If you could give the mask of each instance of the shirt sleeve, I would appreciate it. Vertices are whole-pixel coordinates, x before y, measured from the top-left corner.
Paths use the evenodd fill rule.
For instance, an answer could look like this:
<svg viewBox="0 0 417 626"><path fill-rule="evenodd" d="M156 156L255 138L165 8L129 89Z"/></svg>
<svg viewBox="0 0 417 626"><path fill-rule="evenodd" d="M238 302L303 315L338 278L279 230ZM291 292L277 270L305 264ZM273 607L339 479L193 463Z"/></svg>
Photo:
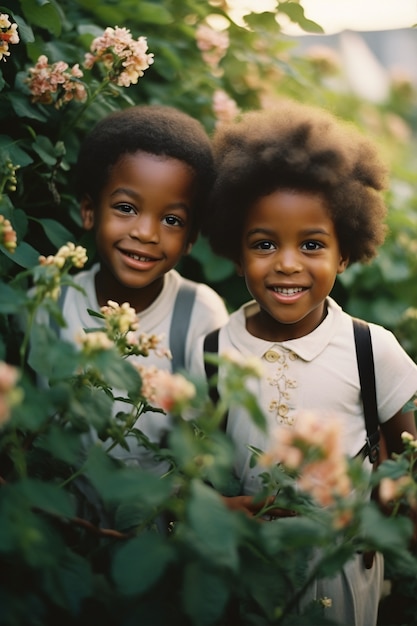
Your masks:
<svg viewBox="0 0 417 626"><path fill-rule="evenodd" d="M381 326L370 324L375 366L376 386L379 418L381 422L386 422L398 412L417 392L417 366L405 351L392 333Z"/></svg>

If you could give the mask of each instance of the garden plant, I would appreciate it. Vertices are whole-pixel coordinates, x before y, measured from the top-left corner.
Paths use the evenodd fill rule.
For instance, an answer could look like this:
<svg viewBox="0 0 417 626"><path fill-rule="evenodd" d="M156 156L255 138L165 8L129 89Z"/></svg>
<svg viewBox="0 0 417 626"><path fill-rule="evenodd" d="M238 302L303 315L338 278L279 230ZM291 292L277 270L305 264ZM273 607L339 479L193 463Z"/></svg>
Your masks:
<svg viewBox="0 0 417 626"><path fill-rule="evenodd" d="M254 519L226 509L219 494L234 494L233 445L219 427L228 401L244 404L261 426L264 418L244 382L258 373L258 362L236 362L231 354L223 356L228 370L225 396L216 407L206 398L205 382L152 369L133 367L127 356L165 349L161 338L142 336L140 342L131 342L139 323L128 303L112 303L90 314L97 319L97 331L81 335L78 349L59 339L54 330L36 323L38 309L44 306L59 326L64 324L57 302L62 287L72 288L72 274L95 260L93 240L82 232L74 190L74 166L81 140L95 121L113 110L141 103L171 104L202 120L208 131L246 109L265 106L281 93L325 104L377 136L392 163L388 238L378 259L365 269L348 271L337 287L346 310L394 328L412 356L417 357L417 295L415 291L417 198L412 191L415 180L415 94L411 82L393 80L390 101L377 107L329 87L328 78L339 70L325 54L298 57L280 29L279 20L285 14L308 31L321 32L296 1L277 2L277 11L247 15L247 27L233 23L223 2L178 1L118 2L12 0L0 9L0 625L90 624L212 626L290 624L325 624L329 597L296 613L304 590L314 577L332 575L358 550L381 550L396 588L400 584L404 602L400 623L415 624L417 605L414 598L417 563L412 520L417 508L417 442L404 433L406 453L384 462L373 476L387 510L363 498L368 482L359 463L341 456L337 418L328 424L312 413L303 418L312 427L294 435L283 449L253 450L253 462L264 466L262 497L274 497L274 505L295 510L296 517L267 522L268 506ZM248 297L230 265L215 257L202 238L181 269L187 276L207 281L223 293L231 309ZM158 458L168 460L170 469L163 477L114 461L111 450L134 436ZM148 409L173 413L173 425L166 445L156 446L131 426ZM113 418L114 389L123 389L126 411ZM323 557L311 572L307 565L313 550L323 548ZM332 485L318 480L323 474L335 477ZM95 444L85 445L87 433L94 433Z"/></svg>

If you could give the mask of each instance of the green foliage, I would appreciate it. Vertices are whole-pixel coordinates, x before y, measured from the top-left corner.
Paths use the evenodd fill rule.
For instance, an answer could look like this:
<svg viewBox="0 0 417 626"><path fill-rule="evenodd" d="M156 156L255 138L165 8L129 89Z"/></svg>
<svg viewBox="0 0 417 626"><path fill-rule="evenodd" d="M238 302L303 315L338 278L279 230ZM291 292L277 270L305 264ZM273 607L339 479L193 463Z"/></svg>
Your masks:
<svg viewBox="0 0 417 626"><path fill-rule="evenodd" d="M190 403L194 421L182 419L184 405L177 407L167 447L154 444L134 425L142 412L150 408L141 391L141 375L126 359L124 338L112 336L111 349L86 343L78 350L62 340L36 316L41 305L59 326L64 325L56 299L61 288L70 286L76 258L64 266L37 262L71 240L86 247L90 264L94 259L94 246L82 231L74 189L74 169L81 140L95 121L113 110L139 103L172 104L201 120L210 133L216 124L212 95L223 89L242 110L257 107L281 94L325 105L370 131L369 118L383 149L392 156L393 182L388 198L390 234L379 258L367 268L351 268L337 287L341 302L352 312L395 328L411 354L417 354L414 328L416 253L414 239L416 221L415 152L397 139L387 123L393 112L414 131L415 92L392 90L390 102L375 108L331 88L314 60L291 54L292 44L279 33L280 12L314 33L321 28L307 20L299 2L278 2L278 12L248 15L249 29L233 24L219 3L166 1L12 0L2 9L18 27L19 43L12 43L0 66L0 301L0 359L18 367L0 371L0 625L84 625L96 621L104 626L118 624L229 626L238 618L242 625L326 624L325 610L318 604L305 607L302 617L294 609L312 576L336 573L359 547L382 550L393 572L409 589L407 611L415 616L416 555L407 549L412 526L401 510L387 520L372 503L352 502L352 519L345 527L335 527L340 502L327 511L294 487L294 478L276 467L264 473L264 496L279 494L274 504L298 511L301 515L264 524L226 508L217 492L236 494L239 487L232 471L234 450L231 440L218 428L225 407L208 405L203 390ZM115 26L129 28L134 39L144 35L155 61L138 81L127 88L114 83L102 65L84 69L84 58L94 39ZM86 88L86 102L72 101L53 106L60 92L48 101L33 102L27 80L40 55L46 55L50 65L63 61L84 71L74 82ZM185 274L216 286L233 309L249 296L231 264L214 256L201 238L181 267ZM196 43L197 29L211 14L226 19L230 43L214 66L206 62ZM170 468L163 477L117 462L111 455L114 445L124 446L132 436L158 461L164 460ZM259 426L264 418L244 382L250 372L229 363L228 400L245 405ZM397 479L415 468L403 457L384 466L383 477ZM114 389L123 389L126 411L113 415ZM324 556L313 573L306 566L312 549L321 548ZM360 493L365 477L354 467L349 469ZM27 319L25 333L15 318ZM34 383L47 378L49 386ZM261 452L253 450L255 463Z"/></svg>

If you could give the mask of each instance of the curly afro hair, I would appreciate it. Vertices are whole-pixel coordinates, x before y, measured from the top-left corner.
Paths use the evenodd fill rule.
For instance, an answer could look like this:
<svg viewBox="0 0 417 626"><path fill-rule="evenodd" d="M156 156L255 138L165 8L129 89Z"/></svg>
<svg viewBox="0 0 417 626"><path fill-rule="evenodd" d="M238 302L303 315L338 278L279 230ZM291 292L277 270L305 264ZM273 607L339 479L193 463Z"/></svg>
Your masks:
<svg viewBox="0 0 417 626"><path fill-rule="evenodd" d="M251 205L259 198L280 189L298 190L322 194L330 215L334 222L341 250L351 263L358 261L367 262L376 255L378 246L384 241L386 208L381 192L387 185L387 169L379 156L375 145L352 125L341 121L325 110L283 99L272 109L244 113L238 122L219 126L213 137L214 156L217 174L209 202L209 209L202 231L208 238L214 252L235 262L239 260L244 219Z"/></svg>
<svg viewBox="0 0 417 626"><path fill-rule="evenodd" d="M200 227L204 208L214 175L213 157L210 139L201 123L187 114L172 107L159 105L138 105L111 113L97 123L84 140L79 154L76 171L76 191L78 199L88 195L97 204L112 167L126 154L131 154L140 151L177 159L188 165L195 172L196 182L196 196L193 208L193 221L192 232L196 234Z"/></svg>

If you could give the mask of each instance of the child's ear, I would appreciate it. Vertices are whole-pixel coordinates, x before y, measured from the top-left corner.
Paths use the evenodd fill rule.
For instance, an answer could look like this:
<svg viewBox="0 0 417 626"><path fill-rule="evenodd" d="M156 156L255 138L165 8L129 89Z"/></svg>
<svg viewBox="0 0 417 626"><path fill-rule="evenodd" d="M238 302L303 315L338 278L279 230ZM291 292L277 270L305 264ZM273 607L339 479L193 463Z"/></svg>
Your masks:
<svg viewBox="0 0 417 626"><path fill-rule="evenodd" d="M340 274L344 272L348 266L349 262L349 257L342 254L340 257L338 266L337 273Z"/></svg>
<svg viewBox="0 0 417 626"><path fill-rule="evenodd" d="M81 200L80 205L80 209L82 224L84 229L88 231L92 229L94 225L94 205L92 199L86 195Z"/></svg>
<svg viewBox="0 0 417 626"><path fill-rule="evenodd" d="M236 272L238 276L242 277L244 276L244 272L240 261L235 261L234 265L235 265Z"/></svg>

